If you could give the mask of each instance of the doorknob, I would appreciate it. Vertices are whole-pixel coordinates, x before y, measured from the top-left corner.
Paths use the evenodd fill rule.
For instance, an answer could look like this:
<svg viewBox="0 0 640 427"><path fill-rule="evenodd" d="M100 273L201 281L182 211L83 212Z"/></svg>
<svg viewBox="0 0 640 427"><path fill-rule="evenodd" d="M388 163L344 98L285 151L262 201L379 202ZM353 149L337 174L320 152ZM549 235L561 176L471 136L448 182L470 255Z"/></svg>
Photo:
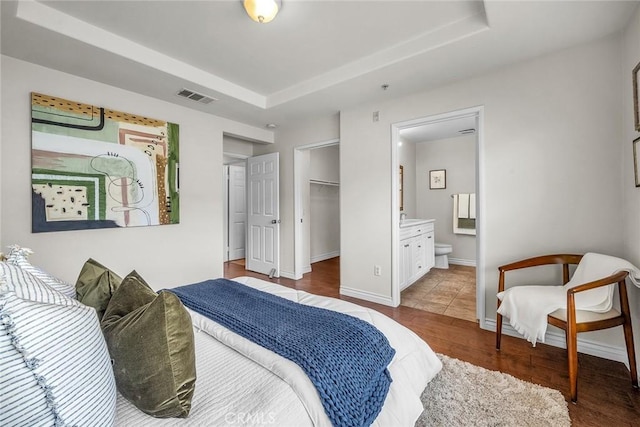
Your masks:
<svg viewBox="0 0 640 427"><path fill-rule="evenodd" d="M272 224L276 224L280 223L280 220L275 220L275 219L271 221Z"/></svg>

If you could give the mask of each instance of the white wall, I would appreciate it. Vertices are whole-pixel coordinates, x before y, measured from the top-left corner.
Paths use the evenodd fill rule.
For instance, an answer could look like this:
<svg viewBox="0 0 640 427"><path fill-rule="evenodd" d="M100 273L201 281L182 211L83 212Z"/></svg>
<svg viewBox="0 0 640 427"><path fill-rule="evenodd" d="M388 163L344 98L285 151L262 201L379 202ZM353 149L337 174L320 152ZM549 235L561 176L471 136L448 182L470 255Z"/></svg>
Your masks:
<svg viewBox="0 0 640 427"><path fill-rule="evenodd" d="M340 179L339 172L340 155L339 150L339 145L331 145L310 150L310 179L339 183Z"/></svg>
<svg viewBox="0 0 640 427"><path fill-rule="evenodd" d="M416 164L416 199L418 218L435 219L435 242L451 244L454 250L450 256L452 262L462 260L467 264L472 264L476 259L476 237L472 235L453 234L453 202L452 193L476 193L476 135L467 135L415 144L416 148L415 160ZM446 189L429 189L429 170L446 169Z"/></svg>
<svg viewBox="0 0 640 427"><path fill-rule="evenodd" d="M396 179L397 173L394 165L392 174L390 138L390 118L388 104L378 104L347 111L341 111L340 118L341 163L341 264L340 277L341 293L352 294L357 291L375 300L391 300L391 226L391 198L397 198L396 194L391 193L391 178ZM373 111L380 111L380 121L374 123L371 119ZM380 266L380 276L374 276L374 266Z"/></svg>
<svg viewBox="0 0 640 427"><path fill-rule="evenodd" d="M262 130L112 87L7 57L2 57L2 135L0 148L3 154L0 174L1 186L1 228L0 241L3 248L14 242L35 250L32 262L67 281L74 283L85 260L91 256L124 276L135 268L156 289L222 276L222 204L222 134L227 129L231 129L237 134L248 128L254 135L263 135ZM163 226L56 232L31 234L31 176L30 169L31 157L30 91L43 93L165 120L180 124L180 224Z"/></svg>
<svg viewBox="0 0 640 427"><path fill-rule="evenodd" d="M340 223L339 186L310 183L310 262L312 263L338 256L340 248ZM310 158L309 179L335 183L339 183L339 145L333 145L309 150Z"/></svg>
<svg viewBox="0 0 640 427"><path fill-rule="evenodd" d="M635 188L632 141L640 136L640 132L634 131L634 117L631 72L640 61L640 5L631 18L623 36L622 67L620 77L622 96L622 136L617 144L621 147L620 159L624 172L622 176L620 185L624 190L624 202L623 207L625 232L624 236L624 253L629 261L633 262L636 266L640 266L640 188ZM632 316L634 320L634 332L636 349L640 349L640 290L629 285L629 294Z"/></svg>
<svg viewBox="0 0 640 427"><path fill-rule="evenodd" d="M281 245L280 252L280 267L282 276L289 277L294 277L294 223L295 219L294 204L294 177L293 156L294 148L306 145L324 142L339 139L339 128L338 115L329 117L315 117L306 121L299 122L297 126L277 129L275 137L277 144L271 145L255 145L254 155L258 155L276 151L280 152L280 213L281 217L280 240Z"/></svg>
<svg viewBox="0 0 640 427"><path fill-rule="evenodd" d="M225 154L223 159L225 164L233 163L239 161L243 157L249 157L253 156L255 143L243 140L227 135L223 135L223 153ZM237 158L233 155L239 156Z"/></svg>
<svg viewBox="0 0 640 427"><path fill-rule="evenodd" d="M598 251L616 255L623 255L622 171L620 165L621 116L620 87L621 40L617 35L503 68L486 75L462 81L424 93L373 105L365 105L341 113L341 279L342 285L382 298L391 299L391 165L390 124L480 105L484 106L484 141L481 177L484 181L484 223L485 267L478 272L486 285L486 317L495 319L495 295L497 287L497 267L506 262L541 253ZM595 339L620 343L621 336L614 332ZM373 276L374 264L382 265L382 276ZM380 122L371 122L372 111L380 111Z"/></svg>
<svg viewBox="0 0 640 427"><path fill-rule="evenodd" d="M332 258L339 255L340 249L340 219L339 190L338 186L312 184L310 186L310 262L312 263Z"/></svg>

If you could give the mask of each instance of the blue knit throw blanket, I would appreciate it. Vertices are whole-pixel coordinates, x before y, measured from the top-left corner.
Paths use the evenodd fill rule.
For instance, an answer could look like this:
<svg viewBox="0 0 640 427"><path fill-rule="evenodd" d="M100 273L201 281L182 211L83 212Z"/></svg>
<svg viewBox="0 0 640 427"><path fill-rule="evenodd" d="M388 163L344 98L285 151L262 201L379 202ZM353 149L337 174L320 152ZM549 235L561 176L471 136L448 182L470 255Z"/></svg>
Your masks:
<svg viewBox="0 0 640 427"><path fill-rule="evenodd" d="M185 306L211 319L238 334L298 364L308 376L317 389L325 411L334 426L368 426L373 422L381 410L392 380L387 368L395 353L385 336L372 325L362 320L342 313L298 303L225 279L219 279L168 289L179 297Z"/></svg>

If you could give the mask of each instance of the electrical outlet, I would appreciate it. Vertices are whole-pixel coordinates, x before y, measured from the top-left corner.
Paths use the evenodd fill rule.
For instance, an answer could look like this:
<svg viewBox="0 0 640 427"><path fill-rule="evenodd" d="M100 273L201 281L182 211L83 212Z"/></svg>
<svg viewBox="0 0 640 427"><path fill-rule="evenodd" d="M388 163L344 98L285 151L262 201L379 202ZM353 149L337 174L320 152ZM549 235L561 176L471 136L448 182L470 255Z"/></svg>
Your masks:
<svg viewBox="0 0 640 427"><path fill-rule="evenodd" d="M373 114L373 122L378 122L380 118L379 111L374 111Z"/></svg>
<svg viewBox="0 0 640 427"><path fill-rule="evenodd" d="M374 265L374 275L377 276L381 276L381 267L378 265Z"/></svg>

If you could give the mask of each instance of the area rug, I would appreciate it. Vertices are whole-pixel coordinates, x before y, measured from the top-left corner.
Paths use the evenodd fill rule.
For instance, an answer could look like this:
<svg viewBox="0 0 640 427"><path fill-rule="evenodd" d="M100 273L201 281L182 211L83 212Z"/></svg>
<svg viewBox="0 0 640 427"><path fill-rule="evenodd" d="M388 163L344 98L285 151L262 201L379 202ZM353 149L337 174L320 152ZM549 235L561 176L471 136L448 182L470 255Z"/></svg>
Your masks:
<svg viewBox="0 0 640 427"><path fill-rule="evenodd" d="M495 427L520 426L549 426L558 427L571 425L566 401L559 391L533 384L500 372L488 370L457 359L438 354L443 363L443 369L427 386L421 397L425 409L415 426L490 426Z"/></svg>

